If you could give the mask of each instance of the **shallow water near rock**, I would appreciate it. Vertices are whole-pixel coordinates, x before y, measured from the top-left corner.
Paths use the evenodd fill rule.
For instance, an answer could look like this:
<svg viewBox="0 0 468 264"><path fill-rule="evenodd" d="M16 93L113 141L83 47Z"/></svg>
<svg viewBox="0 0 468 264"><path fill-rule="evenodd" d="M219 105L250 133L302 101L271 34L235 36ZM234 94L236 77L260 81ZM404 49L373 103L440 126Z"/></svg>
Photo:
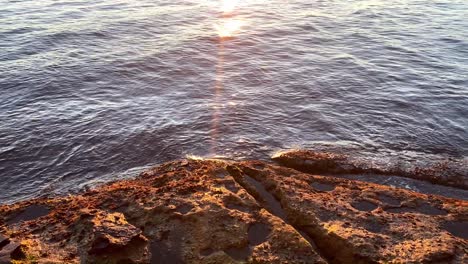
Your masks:
<svg viewBox="0 0 468 264"><path fill-rule="evenodd" d="M410 207L405 206L392 208L385 209L386 211L394 213L417 213L429 215L446 215L447 211L435 207L427 204L423 204L421 205L417 205Z"/></svg>
<svg viewBox="0 0 468 264"><path fill-rule="evenodd" d="M190 212L194 207L193 205L188 204L184 204L180 206L175 210L178 212L182 214L186 214Z"/></svg>
<svg viewBox="0 0 468 264"><path fill-rule="evenodd" d="M359 201L354 203L353 202L352 206L357 209L361 211L365 211L367 212L372 211L378 207L379 206L371 202L365 201Z"/></svg>
<svg viewBox="0 0 468 264"><path fill-rule="evenodd" d="M318 182L314 182L310 185L315 189L319 191L329 192L335 189L335 186L330 184L326 184Z"/></svg>
<svg viewBox="0 0 468 264"><path fill-rule="evenodd" d="M468 239L468 221L463 221L465 222L448 222L443 225L444 226L442 227L455 236L465 239Z"/></svg>
<svg viewBox="0 0 468 264"><path fill-rule="evenodd" d="M249 227L248 234L248 236L249 244L255 246L260 244L266 241L268 236L269 235L271 230L269 226L263 223L254 223L253 225Z"/></svg>
<svg viewBox="0 0 468 264"><path fill-rule="evenodd" d="M40 205L31 205L25 208L26 209L8 222L10 223L18 223L35 219L46 215L49 214L50 210L48 207Z"/></svg>
<svg viewBox="0 0 468 264"><path fill-rule="evenodd" d="M223 16L217 0L197 1L152 0L86 1L25 0L21 1L3 1L0 5L0 174L0 203L10 203L38 196L76 192L108 181L135 176L145 167L193 154L205 157L223 156L238 159L267 159L274 151L296 147L333 150L372 158L372 162L396 158L412 162L450 158L465 159L468 153L468 83L466 76L468 69L468 2L464 0L390 1L248 0L239 2L232 13ZM220 38L219 29L233 24L241 27L228 38Z"/></svg>
<svg viewBox="0 0 468 264"><path fill-rule="evenodd" d="M407 189L421 193L428 194L432 194L444 196L453 198L457 199L468 200L468 190L464 190L456 188L434 184L424 181L393 175L386 175L364 174L349 174L347 175L333 175L333 177L337 177L355 180L370 182L394 187ZM397 205L398 201L393 197L387 197L383 196L379 198L382 199L382 202L392 205Z"/></svg>

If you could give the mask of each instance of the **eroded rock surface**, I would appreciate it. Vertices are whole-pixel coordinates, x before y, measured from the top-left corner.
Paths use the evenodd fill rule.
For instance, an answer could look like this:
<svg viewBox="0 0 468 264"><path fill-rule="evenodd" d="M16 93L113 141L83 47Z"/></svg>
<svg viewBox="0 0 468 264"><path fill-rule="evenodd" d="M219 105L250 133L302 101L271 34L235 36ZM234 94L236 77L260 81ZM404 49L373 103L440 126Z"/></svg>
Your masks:
<svg viewBox="0 0 468 264"><path fill-rule="evenodd" d="M11 205L0 206L0 261L26 263L255 263L467 263L466 224L468 220L468 205L466 201L426 195L375 184L303 173L296 170L258 161L234 162L211 160L184 160L165 164L142 173L137 179L115 182L79 195L59 198L34 200ZM10 244L16 248L12 251L5 246ZM6 248L10 252L1 255Z"/></svg>
<svg viewBox="0 0 468 264"><path fill-rule="evenodd" d="M288 221L298 230L303 231L311 237L326 260L331 263L466 263L468 246L466 238L466 225L468 221L468 202L436 196L425 195L401 189L369 183L302 173L294 170L270 165L259 171L250 161L231 166L231 170L234 174L250 176L263 185L280 203L286 213ZM246 186L246 189L252 189L252 195L257 196L254 186Z"/></svg>
<svg viewBox="0 0 468 264"><path fill-rule="evenodd" d="M34 259L52 263L227 263L251 262L264 263L327 263L300 233L281 219L265 210L226 170L227 163L219 161L180 161L166 164L143 173L138 179L118 182L104 186L84 194L62 198L36 200L13 205L0 207L1 231L5 236L21 241L25 259ZM17 217L33 205L48 208L48 215L40 214L23 221L17 221Z"/></svg>

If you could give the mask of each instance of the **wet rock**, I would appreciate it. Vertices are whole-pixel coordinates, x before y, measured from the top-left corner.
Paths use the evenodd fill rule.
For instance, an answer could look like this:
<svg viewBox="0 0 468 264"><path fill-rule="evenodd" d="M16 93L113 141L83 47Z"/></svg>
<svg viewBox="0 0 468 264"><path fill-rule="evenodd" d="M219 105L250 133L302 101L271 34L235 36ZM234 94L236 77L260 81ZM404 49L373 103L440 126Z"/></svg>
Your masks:
<svg viewBox="0 0 468 264"><path fill-rule="evenodd" d="M5 236L4 237L1 233L0 236L0 249L4 247L5 245L9 243L9 239Z"/></svg>
<svg viewBox="0 0 468 264"><path fill-rule="evenodd" d="M368 162L366 163L343 154L330 153L326 152L317 152L310 150L292 150L279 153L273 156L272 159L280 164L300 171L309 173L342 174L364 174L387 175L395 175L429 182L468 190L468 164L465 160L461 164L448 161L434 164L429 164L425 167L414 166L404 167L399 164L384 166L377 166Z"/></svg>
<svg viewBox="0 0 468 264"><path fill-rule="evenodd" d="M3 241L8 241L1 247L0 248L0 263L11 263L15 260L19 260L24 259L25 256L21 249L21 244L15 241L12 241L8 239Z"/></svg>

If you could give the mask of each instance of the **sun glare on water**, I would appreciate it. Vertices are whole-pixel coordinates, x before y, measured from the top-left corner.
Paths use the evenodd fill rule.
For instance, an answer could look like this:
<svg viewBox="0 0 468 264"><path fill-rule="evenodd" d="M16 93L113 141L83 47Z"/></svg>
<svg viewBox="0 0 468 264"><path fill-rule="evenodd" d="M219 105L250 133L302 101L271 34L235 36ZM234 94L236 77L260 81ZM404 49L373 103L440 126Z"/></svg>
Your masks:
<svg viewBox="0 0 468 264"><path fill-rule="evenodd" d="M237 6L239 1L237 0L222 0L220 8L223 13L229 13L233 12L236 7Z"/></svg>
<svg viewBox="0 0 468 264"><path fill-rule="evenodd" d="M217 24L214 25L215 29L217 33L220 38L231 38L241 30L241 28L245 23L244 21L234 16L233 13L236 9L239 3L239 0L220 0L220 12L222 12L222 16Z"/></svg>
<svg viewBox="0 0 468 264"><path fill-rule="evenodd" d="M216 29L219 36L219 37L223 38L227 38L232 37L241 30L242 25L243 27L244 22L240 20L234 19L227 19L222 21L222 23L215 25L215 29Z"/></svg>

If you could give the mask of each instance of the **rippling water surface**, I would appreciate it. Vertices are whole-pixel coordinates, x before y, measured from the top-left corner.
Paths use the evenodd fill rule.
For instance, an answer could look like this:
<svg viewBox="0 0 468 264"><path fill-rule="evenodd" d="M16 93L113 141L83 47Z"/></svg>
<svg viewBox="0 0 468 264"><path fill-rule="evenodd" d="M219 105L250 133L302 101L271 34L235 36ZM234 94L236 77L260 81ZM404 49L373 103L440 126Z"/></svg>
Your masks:
<svg viewBox="0 0 468 264"><path fill-rule="evenodd" d="M203 156L221 155L236 158L267 158L273 151L293 147L349 150L379 157L397 156L417 160L428 157L435 159L466 159L468 151L468 2L464 0L252 0L238 1L231 13L220 12L220 1L156 0L28 0L16 1L0 0L0 202L12 202L45 194L76 191L93 184L131 175L143 167L191 154Z"/></svg>

